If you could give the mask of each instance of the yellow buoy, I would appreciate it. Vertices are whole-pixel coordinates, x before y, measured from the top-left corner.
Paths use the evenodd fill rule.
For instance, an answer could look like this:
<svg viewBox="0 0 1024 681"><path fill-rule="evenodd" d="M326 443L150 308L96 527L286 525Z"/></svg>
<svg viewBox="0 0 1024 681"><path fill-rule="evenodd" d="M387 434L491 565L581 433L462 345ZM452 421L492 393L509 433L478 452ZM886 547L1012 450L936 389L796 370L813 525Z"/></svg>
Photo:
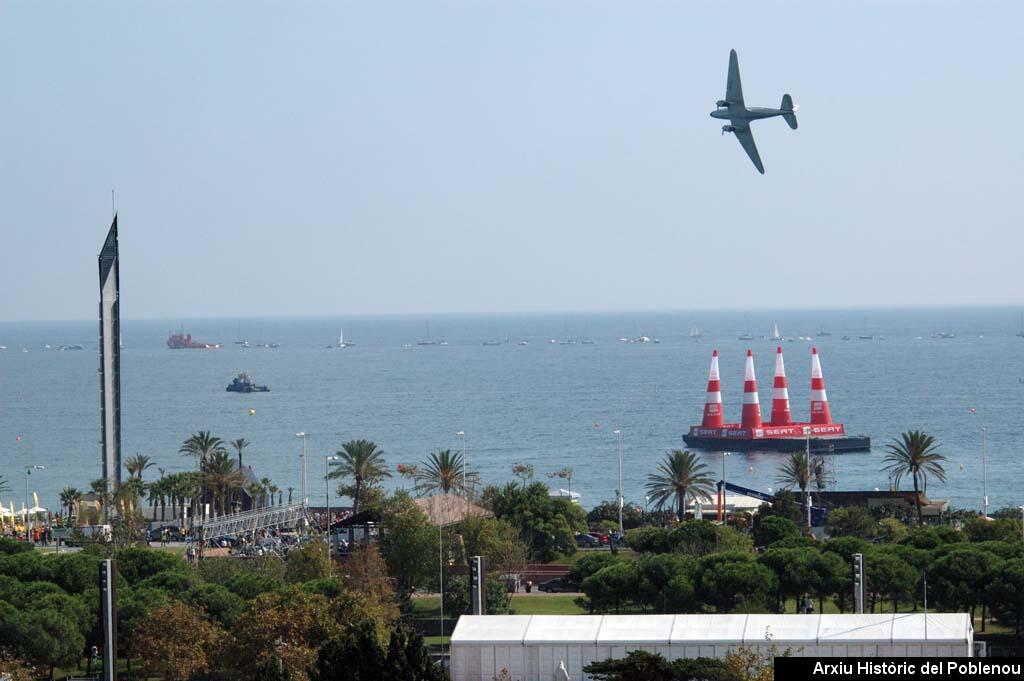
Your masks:
<svg viewBox="0 0 1024 681"><path fill-rule="evenodd" d="M255 415L255 409L251 408L250 408L248 412L250 416Z"/></svg>

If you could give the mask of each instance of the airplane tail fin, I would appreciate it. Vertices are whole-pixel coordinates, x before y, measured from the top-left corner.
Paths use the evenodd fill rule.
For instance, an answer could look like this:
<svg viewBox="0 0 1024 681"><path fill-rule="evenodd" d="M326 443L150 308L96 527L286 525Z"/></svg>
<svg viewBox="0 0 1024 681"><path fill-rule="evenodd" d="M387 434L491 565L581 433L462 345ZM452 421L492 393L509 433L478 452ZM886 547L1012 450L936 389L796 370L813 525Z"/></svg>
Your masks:
<svg viewBox="0 0 1024 681"><path fill-rule="evenodd" d="M780 108L783 112L783 116L787 123L791 129L797 129L798 125L795 113L796 107L793 103L791 96L788 94L784 94L782 100Z"/></svg>

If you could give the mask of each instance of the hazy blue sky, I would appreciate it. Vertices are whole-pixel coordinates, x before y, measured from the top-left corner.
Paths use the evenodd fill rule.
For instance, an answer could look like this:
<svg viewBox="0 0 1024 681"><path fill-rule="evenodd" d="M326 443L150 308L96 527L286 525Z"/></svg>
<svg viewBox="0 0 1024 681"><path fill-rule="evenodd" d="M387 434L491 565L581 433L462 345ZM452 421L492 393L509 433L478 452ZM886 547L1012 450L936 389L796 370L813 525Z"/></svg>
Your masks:
<svg viewBox="0 0 1024 681"><path fill-rule="evenodd" d="M201 3L1 3L0 11L0 234L2 241L0 319L92 318L98 297L95 259L110 219L110 188L116 187L121 220L123 310L128 317L170 317L637 308L814 307L1021 302L1022 87L1021 2L815 2L800 3L618 2ZM758 176L735 140L721 135L709 112L724 94L728 50L738 49L747 104L776 106L785 91L800 105L798 132L777 119L756 123L754 131L768 174Z"/></svg>

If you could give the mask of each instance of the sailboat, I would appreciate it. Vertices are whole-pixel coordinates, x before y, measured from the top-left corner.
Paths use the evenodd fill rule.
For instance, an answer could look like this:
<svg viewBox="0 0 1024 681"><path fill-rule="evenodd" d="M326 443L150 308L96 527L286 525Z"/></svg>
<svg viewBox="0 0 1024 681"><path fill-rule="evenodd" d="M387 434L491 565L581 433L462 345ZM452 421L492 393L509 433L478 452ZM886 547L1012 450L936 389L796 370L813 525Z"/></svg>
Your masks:
<svg viewBox="0 0 1024 681"><path fill-rule="evenodd" d="M1022 313L1021 316L1021 322L1020 331L1015 335L1018 337L1024 338L1024 313Z"/></svg>
<svg viewBox="0 0 1024 681"><path fill-rule="evenodd" d="M783 339L780 335L779 330L777 323L773 324L773 329L772 334L768 339L776 341Z"/></svg>
<svg viewBox="0 0 1024 681"><path fill-rule="evenodd" d="M339 330L339 338L336 344L327 346L330 349L335 348L339 349L343 349L353 344L350 342L346 342L344 338L343 329Z"/></svg>
<svg viewBox="0 0 1024 681"><path fill-rule="evenodd" d="M421 339L416 342L416 345L421 346L432 346L438 343L430 336L429 323L430 322L426 322L426 330L427 334L425 338ZM444 343L445 345L448 343Z"/></svg>
<svg viewBox="0 0 1024 681"><path fill-rule="evenodd" d="M749 325L748 323L745 333L739 336L738 339L742 341L749 341L754 339L753 335L749 332Z"/></svg>
<svg viewBox="0 0 1024 681"><path fill-rule="evenodd" d="M695 323L691 329L689 334L690 338L697 340L701 337L701 333L699 329Z"/></svg>

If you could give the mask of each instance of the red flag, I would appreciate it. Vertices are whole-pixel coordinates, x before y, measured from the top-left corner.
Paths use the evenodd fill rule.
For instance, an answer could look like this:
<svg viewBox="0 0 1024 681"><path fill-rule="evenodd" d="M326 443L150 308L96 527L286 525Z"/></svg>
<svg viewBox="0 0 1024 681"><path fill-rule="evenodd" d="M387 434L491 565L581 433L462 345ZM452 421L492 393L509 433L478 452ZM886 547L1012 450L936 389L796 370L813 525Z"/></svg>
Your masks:
<svg viewBox="0 0 1024 681"><path fill-rule="evenodd" d="M20 443L21 438L20 434L19 436L16 436L15 442L18 443Z"/></svg>

